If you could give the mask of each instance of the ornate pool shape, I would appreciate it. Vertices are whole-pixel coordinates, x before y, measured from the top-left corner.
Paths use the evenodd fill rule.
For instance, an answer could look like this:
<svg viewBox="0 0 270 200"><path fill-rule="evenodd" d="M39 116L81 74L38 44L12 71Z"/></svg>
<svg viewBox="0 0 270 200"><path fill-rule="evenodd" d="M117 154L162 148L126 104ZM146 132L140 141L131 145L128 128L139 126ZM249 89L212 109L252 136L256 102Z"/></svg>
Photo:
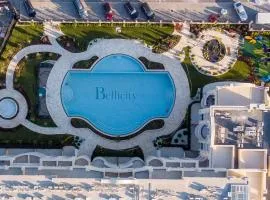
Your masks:
<svg viewBox="0 0 270 200"><path fill-rule="evenodd" d="M170 114L173 108L175 99L175 89L173 81L169 73L165 71L149 71L145 70L143 64L134 58L121 54L115 54L103 58L95 64L92 70L70 70L66 75L63 81L61 89L61 97L63 106L66 113L69 117L75 117L82 118L87 121L99 131L111 136L122 136L133 133L140 129L149 122L154 119L167 118Z"/></svg>

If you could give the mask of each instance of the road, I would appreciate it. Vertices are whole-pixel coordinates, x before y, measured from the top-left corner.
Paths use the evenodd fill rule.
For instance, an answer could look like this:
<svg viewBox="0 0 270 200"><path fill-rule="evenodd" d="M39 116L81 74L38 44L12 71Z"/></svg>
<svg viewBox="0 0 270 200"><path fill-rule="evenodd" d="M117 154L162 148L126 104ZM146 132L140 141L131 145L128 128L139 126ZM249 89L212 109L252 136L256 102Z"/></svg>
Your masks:
<svg viewBox="0 0 270 200"><path fill-rule="evenodd" d="M228 16L222 20L224 21L228 20L231 22L236 23L240 20L233 8L233 1L229 0L223 0L219 1L207 0L167 0L147 0L151 7L155 11L156 17L156 21L162 20L165 21L182 21L186 20L197 21L207 21L209 14L214 13L219 14L221 9L224 8L228 10ZM55 20L59 21L66 20L81 20L74 5L72 0L31 0L32 3L37 12L36 20ZM103 8L104 1L90 0L92 1L85 1L89 15L87 19L91 21L105 20ZM248 22L251 21L255 21L255 16L257 12L270 12L270 4L256 5L253 3L243 2L249 18ZM130 18L124 9L123 5L125 1L120 1L112 0L110 1L115 12L115 21L131 20ZM10 0L20 13L22 20L30 20L27 16L26 11L21 0ZM140 13L138 21L147 20L140 9L140 2L136 0L131 0L133 4Z"/></svg>

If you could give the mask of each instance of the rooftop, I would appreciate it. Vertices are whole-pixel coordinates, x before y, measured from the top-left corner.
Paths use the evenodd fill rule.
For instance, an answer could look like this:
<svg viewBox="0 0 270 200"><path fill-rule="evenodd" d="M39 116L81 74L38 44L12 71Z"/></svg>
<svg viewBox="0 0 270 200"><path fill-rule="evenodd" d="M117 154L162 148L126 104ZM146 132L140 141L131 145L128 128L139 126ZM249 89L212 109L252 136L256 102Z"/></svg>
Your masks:
<svg viewBox="0 0 270 200"><path fill-rule="evenodd" d="M247 106L251 104L259 104L264 103L264 93L265 89L264 88L256 87L252 87L244 85L244 86L224 87L218 89L217 92L217 105L221 105L225 106L228 105Z"/></svg>
<svg viewBox="0 0 270 200"><path fill-rule="evenodd" d="M220 145L220 144L225 145L223 144L230 145L235 145L239 148L262 148L263 137L263 112L260 110L251 110L253 111L245 110L214 110L215 120L215 144Z"/></svg>

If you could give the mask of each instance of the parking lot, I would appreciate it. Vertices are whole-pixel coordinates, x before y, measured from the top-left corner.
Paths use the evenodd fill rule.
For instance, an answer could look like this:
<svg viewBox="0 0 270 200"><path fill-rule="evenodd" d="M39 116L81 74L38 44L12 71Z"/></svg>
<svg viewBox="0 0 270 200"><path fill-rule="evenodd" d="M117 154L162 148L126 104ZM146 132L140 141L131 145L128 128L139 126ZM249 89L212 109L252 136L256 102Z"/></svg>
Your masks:
<svg viewBox="0 0 270 200"><path fill-rule="evenodd" d="M193 0L191 4L183 0L182 1L176 0L173 1L161 0L147 2L154 11L156 16L155 21L186 21L184 20L193 21L207 21L209 14L220 14L221 8L227 9L228 13L225 17L225 20L235 23L239 22L239 18L233 8L233 1L228 0L226 1L217 1L217 2L202 0ZM31 0L32 3L37 12L35 20L51 20L60 21L64 20L68 21L73 20L80 20L80 18L72 0L67 0L63 1L59 0ZM90 1L82 1L88 11L88 16L86 20L93 21L105 20L103 7L104 1L98 1L94 0ZM113 0L108 2L110 2L115 13L114 21L131 21L131 20L124 8L125 1L119 1ZM255 21L255 16L257 12L270 12L270 8L269 4L260 5L256 5L253 3L243 3L247 12L249 18L247 22ZM19 12L22 20L29 20L22 0L10 0ZM131 0L132 3L139 12L139 16L138 21L143 21L147 20L140 8L140 2L136 0Z"/></svg>

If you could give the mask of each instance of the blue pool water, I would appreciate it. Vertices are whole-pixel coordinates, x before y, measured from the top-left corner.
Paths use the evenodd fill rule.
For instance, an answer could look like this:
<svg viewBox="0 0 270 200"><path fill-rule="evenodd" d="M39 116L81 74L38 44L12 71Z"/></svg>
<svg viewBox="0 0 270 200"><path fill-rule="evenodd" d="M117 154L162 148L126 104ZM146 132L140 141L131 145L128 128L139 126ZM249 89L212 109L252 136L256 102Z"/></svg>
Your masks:
<svg viewBox="0 0 270 200"><path fill-rule="evenodd" d="M113 54L108 56L107 56L102 59L96 63L96 64L92 70L92 72L102 72L100 73L107 72L115 73L122 72L143 72L144 70L144 68L141 62L134 58L130 56L121 54Z"/></svg>
<svg viewBox="0 0 270 200"><path fill-rule="evenodd" d="M164 118L168 117L173 107L175 98L175 91L174 84L168 72L156 72L144 71L144 67L140 62L133 58L122 54L117 54L106 57L99 61L91 71L81 70L72 70L68 72L62 84L61 93L61 97L64 109L68 116L73 117L80 117L86 120L101 132L114 136L120 136L129 134L143 127L148 122L156 118Z"/></svg>

